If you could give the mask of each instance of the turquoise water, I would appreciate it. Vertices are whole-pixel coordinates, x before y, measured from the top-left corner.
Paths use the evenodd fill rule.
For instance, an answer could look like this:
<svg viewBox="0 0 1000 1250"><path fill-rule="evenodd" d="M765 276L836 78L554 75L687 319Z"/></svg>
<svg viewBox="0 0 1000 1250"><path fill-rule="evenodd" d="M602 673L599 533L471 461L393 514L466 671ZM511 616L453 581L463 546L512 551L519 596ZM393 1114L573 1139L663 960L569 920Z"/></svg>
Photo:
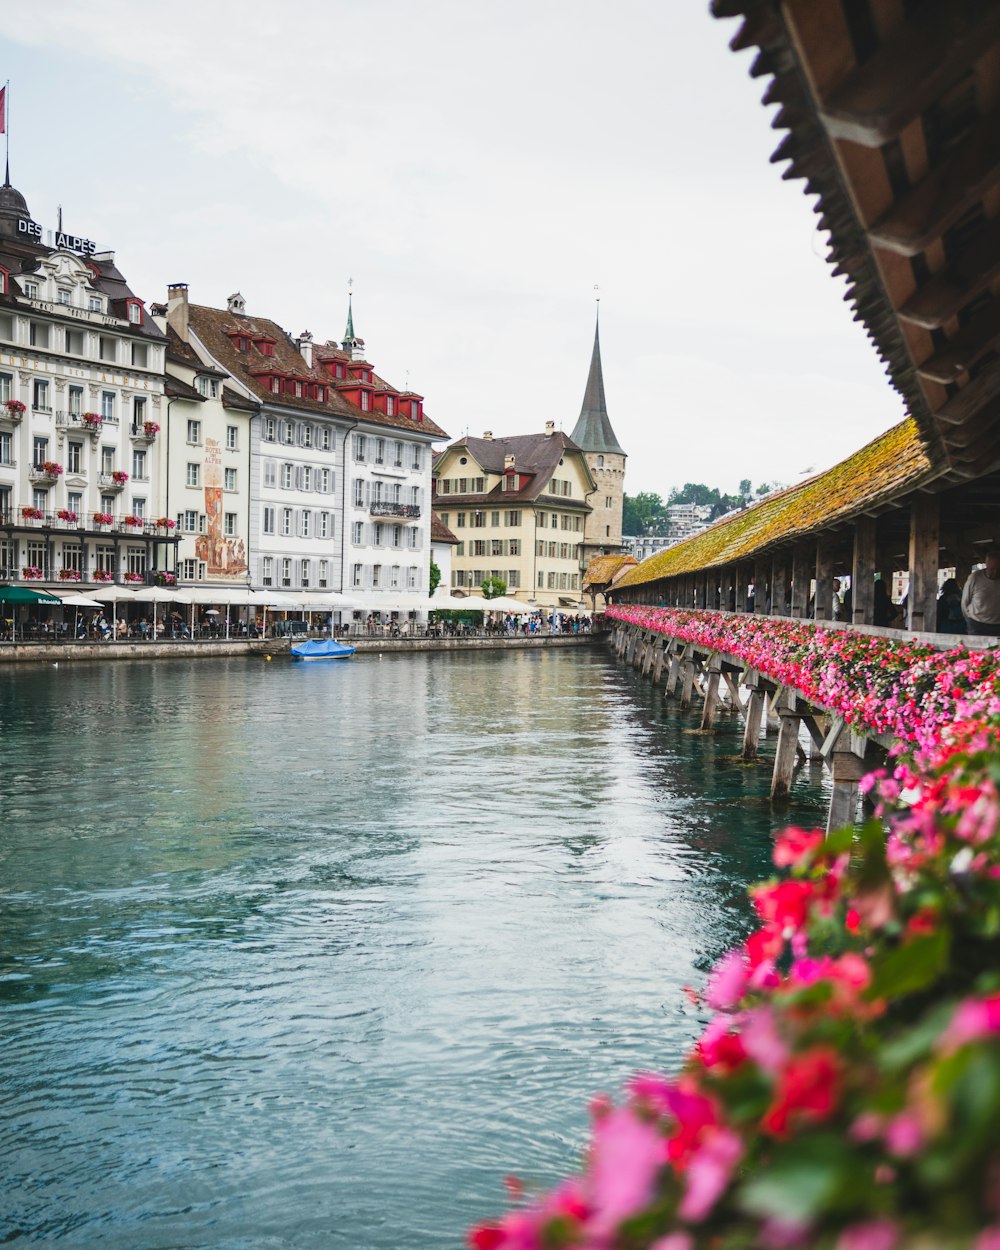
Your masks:
<svg viewBox="0 0 1000 1250"><path fill-rule="evenodd" d="M505 1173L546 1184L573 1167L585 1135L588 1096L617 1089L630 1071L676 1063L700 1024L683 991L748 926L745 883L767 873L771 832L784 823L823 820L818 777L801 774L786 812L771 812L767 769L738 763L739 729L729 720L710 738L603 650L402 656L305 667L251 659L0 669L0 1098L0 1242L130 1249L288 1247L435 1250L461 1246L465 1226L502 1208Z"/></svg>

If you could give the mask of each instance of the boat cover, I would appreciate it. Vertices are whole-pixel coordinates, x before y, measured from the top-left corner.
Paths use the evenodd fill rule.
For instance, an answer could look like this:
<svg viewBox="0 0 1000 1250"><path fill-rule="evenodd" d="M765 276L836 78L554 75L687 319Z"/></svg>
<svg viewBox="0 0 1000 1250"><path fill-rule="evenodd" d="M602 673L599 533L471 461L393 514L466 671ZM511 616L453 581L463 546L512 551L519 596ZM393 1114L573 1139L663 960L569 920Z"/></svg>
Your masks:
<svg viewBox="0 0 1000 1250"><path fill-rule="evenodd" d="M345 658L354 654L356 648L338 642L332 639L319 639L293 644L290 650L293 658L300 659L336 659Z"/></svg>

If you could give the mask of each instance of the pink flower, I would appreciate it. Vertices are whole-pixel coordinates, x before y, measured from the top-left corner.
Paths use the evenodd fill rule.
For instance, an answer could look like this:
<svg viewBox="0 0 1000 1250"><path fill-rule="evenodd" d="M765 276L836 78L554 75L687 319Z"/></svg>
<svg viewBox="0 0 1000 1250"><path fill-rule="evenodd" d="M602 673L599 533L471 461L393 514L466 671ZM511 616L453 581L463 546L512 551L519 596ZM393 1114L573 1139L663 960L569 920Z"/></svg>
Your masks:
<svg viewBox="0 0 1000 1250"><path fill-rule="evenodd" d="M939 1040L939 1048L948 1053L970 1042L1000 1031L1000 992L981 999L971 998L965 1000L957 1007L950 1023Z"/></svg>
<svg viewBox="0 0 1000 1250"><path fill-rule="evenodd" d="M773 1010L769 1007L761 1007L745 1013L741 1020L741 1039L747 1054L766 1072L777 1073L788 1058L788 1047L778 1034Z"/></svg>
<svg viewBox="0 0 1000 1250"><path fill-rule="evenodd" d="M728 1184L733 1169L743 1155L743 1147L739 1137L728 1128L715 1128L706 1133L703 1143L692 1157L685 1174L685 1192L678 1209L680 1218L698 1223L707 1216Z"/></svg>
<svg viewBox="0 0 1000 1250"><path fill-rule="evenodd" d="M902 1112L890 1120L886 1127L884 1136L887 1148L891 1154L903 1158L917 1154L923 1144L923 1132L916 1116L909 1112Z"/></svg>
<svg viewBox="0 0 1000 1250"><path fill-rule="evenodd" d="M893 1220L883 1219L848 1226L842 1232L837 1242L837 1250L892 1250L899 1236L899 1228Z"/></svg>
<svg viewBox="0 0 1000 1250"><path fill-rule="evenodd" d="M658 1239L650 1246L649 1250L693 1250L694 1242L692 1237L688 1232L676 1231Z"/></svg>
<svg viewBox="0 0 1000 1250"><path fill-rule="evenodd" d="M1000 1223L983 1229L978 1235L974 1244L974 1250L1000 1250Z"/></svg>
<svg viewBox="0 0 1000 1250"><path fill-rule="evenodd" d="M749 974L742 951L732 950L725 955L715 966L709 978L705 993L705 999L709 1006L716 1010L727 1010L740 1000L746 990Z"/></svg>
<svg viewBox="0 0 1000 1250"><path fill-rule="evenodd" d="M590 1196L595 1213L595 1226L609 1232L624 1219L638 1211L650 1200L656 1178L665 1161L665 1141L656 1127L639 1118L630 1108L618 1108L605 1116L595 1125L589 1166Z"/></svg>

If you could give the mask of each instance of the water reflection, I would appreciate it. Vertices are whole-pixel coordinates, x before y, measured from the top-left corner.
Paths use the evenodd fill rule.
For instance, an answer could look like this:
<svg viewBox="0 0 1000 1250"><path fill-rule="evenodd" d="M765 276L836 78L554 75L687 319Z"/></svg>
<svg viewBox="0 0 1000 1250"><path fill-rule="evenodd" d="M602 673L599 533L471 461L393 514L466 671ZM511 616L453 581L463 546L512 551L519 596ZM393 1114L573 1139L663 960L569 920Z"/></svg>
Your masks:
<svg viewBox="0 0 1000 1250"><path fill-rule="evenodd" d="M237 660L48 668L0 672L0 724L5 748L0 787L0 1001L7 1131L0 1149L0 1238L104 1247L458 1247L465 1224L502 1204L500 1177L515 1168L545 1183L572 1166L585 1129L585 1101L596 1089L615 1089L629 1070L674 1062L699 1023L681 990L747 925L744 883L765 872L772 827L767 770L740 766L736 725L705 738L643 681L598 651L374 658L311 668ZM793 794L792 818L817 819L821 797L800 779Z"/></svg>

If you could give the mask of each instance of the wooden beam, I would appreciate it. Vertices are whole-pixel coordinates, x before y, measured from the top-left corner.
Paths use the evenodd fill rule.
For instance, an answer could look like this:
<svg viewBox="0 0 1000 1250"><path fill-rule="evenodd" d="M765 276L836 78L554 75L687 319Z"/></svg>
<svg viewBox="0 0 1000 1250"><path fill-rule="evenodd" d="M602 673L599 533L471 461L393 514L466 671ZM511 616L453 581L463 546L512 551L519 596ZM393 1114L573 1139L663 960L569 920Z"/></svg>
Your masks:
<svg viewBox="0 0 1000 1250"><path fill-rule="evenodd" d="M1000 361L995 361L987 366L972 380L933 414L935 419L948 425L961 425L992 399L1000 395ZM948 432L942 431L942 436L947 442Z"/></svg>
<svg viewBox="0 0 1000 1250"><path fill-rule="evenodd" d="M909 548L909 587L907 601L907 629L928 632L936 632L940 529L940 496L916 495L911 502L911 518Z"/></svg>
<svg viewBox="0 0 1000 1250"><path fill-rule="evenodd" d="M803 547L797 547L792 554L792 582L791 615L797 619L807 619L809 615L809 603L811 584L814 570L811 555Z"/></svg>
<svg viewBox="0 0 1000 1250"><path fill-rule="evenodd" d="M873 244L911 258L925 249L983 197L984 193L1000 182L1000 117L992 115L983 119L978 129L960 144L950 156L902 195L892 206L867 232Z"/></svg>
<svg viewBox="0 0 1000 1250"><path fill-rule="evenodd" d="M820 107L821 120L831 137L853 141L868 147L878 147L895 138L969 68L1000 35L1000 6L992 0L949 0L946 4L933 3L920 5L909 20L904 21L872 57L857 69Z"/></svg>
<svg viewBox="0 0 1000 1250"><path fill-rule="evenodd" d="M941 328L963 307L984 290L1000 275L1000 217L988 222L962 250L949 260L945 269L934 275L899 308L900 318L927 329Z"/></svg>
<svg viewBox="0 0 1000 1250"><path fill-rule="evenodd" d="M953 337L946 346L918 366L918 372L921 376L945 385L955 381L963 373L967 371L987 352L995 348L1000 340L1000 298L996 298L984 307L964 326Z"/></svg>
<svg viewBox="0 0 1000 1250"><path fill-rule="evenodd" d="M828 536L821 534L817 540L816 551L815 576L816 584L814 607L814 615L816 620L831 620L833 613L833 582L834 578L833 555L833 546Z"/></svg>
<svg viewBox="0 0 1000 1250"><path fill-rule="evenodd" d="M874 624L874 585L876 569L876 522L873 518L859 517L855 525L851 586L852 602L852 620L854 624Z"/></svg>

